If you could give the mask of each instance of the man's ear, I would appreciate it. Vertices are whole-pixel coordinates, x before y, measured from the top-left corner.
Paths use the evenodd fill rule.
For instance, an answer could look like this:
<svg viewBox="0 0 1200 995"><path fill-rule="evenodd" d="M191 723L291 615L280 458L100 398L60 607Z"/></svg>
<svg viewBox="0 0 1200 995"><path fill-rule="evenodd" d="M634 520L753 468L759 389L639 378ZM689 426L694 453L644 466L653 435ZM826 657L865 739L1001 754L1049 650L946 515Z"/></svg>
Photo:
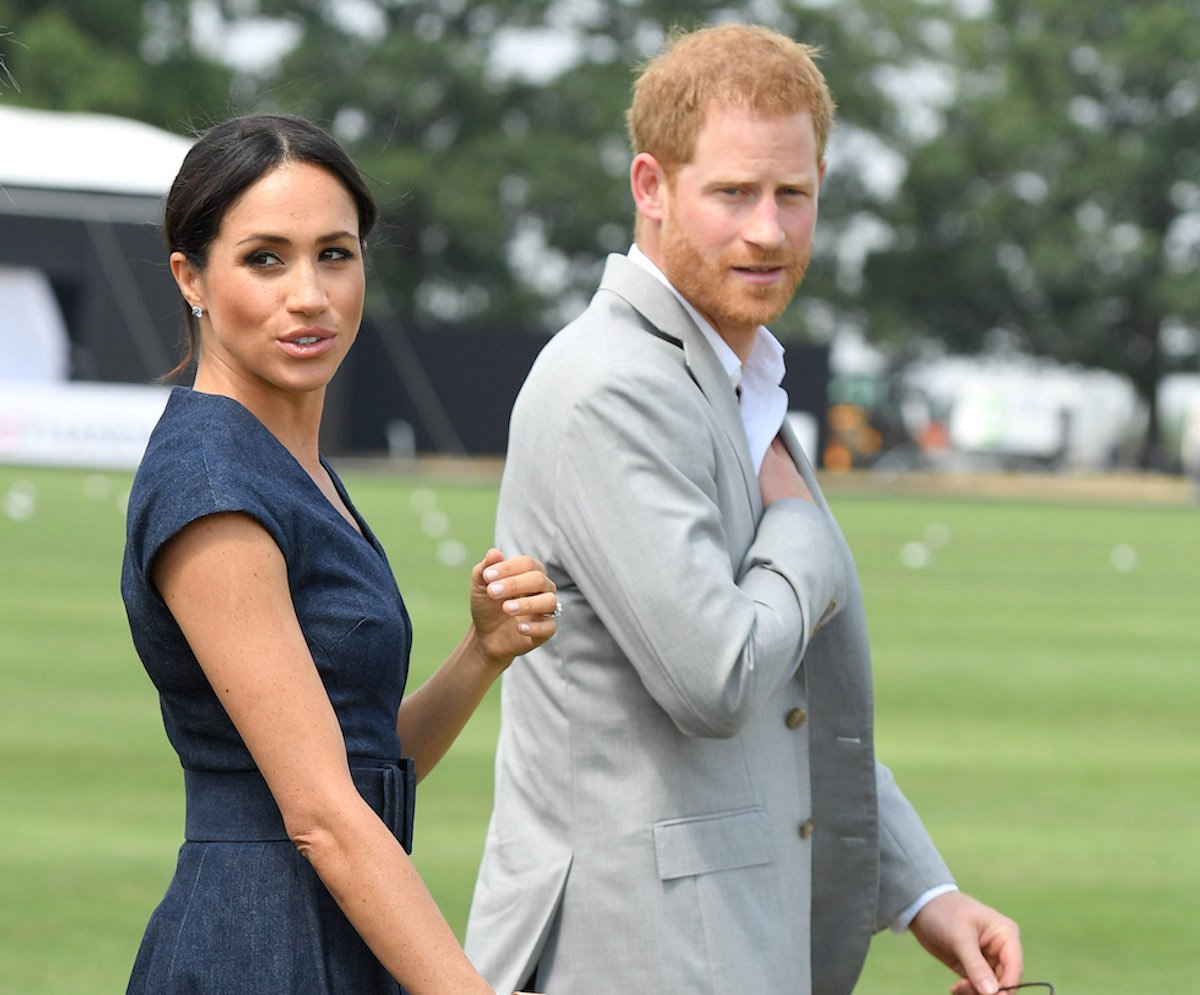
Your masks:
<svg viewBox="0 0 1200 995"><path fill-rule="evenodd" d="M173 251L170 256L169 261L172 274L183 297L189 305L197 305L206 306L203 297L203 289L201 285L201 274L184 253L179 251Z"/></svg>
<svg viewBox="0 0 1200 995"><path fill-rule="evenodd" d="M665 200L668 194L666 173L659 161L651 154L643 152L635 156L630 167L630 185L636 209L640 216L652 221L661 221L665 213Z"/></svg>

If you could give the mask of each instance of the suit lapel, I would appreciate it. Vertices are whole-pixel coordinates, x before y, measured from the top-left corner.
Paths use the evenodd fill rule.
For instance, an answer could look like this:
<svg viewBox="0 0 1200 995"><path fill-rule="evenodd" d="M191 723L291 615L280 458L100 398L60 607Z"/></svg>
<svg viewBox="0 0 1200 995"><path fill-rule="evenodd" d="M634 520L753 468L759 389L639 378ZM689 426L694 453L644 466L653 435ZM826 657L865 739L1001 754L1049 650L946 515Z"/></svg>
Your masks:
<svg viewBox="0 0 1200 995"><path fill-rule="evenodd" d="M713 350L687 311L670 290L651 274L622 254L608 256L600 290L616 293L649 322L648 332L673 341L682 348L689 373L712 407L727 439L737 456L747 493L756 521L761 511L761 492L752 463L736 397L728 376Z"/></svg>

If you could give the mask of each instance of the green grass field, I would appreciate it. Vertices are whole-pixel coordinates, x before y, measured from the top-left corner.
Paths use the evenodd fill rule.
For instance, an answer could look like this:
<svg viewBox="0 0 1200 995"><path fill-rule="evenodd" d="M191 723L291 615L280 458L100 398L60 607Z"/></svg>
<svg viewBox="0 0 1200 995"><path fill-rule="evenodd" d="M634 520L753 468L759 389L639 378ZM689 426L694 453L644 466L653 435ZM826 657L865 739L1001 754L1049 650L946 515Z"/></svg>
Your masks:
<svg viewBox="0 0 1200 995"><path fill-rule="evenodd" d="M963 886L1022 922L1029 977L1053 980L1061 995L1126 995L1195 990L1195 924L1200 908L1200 512L1195 508L944 499L835 493L831 500L858 559L873 629L880 752L918 807ZM182 825L182 778L162 732L155 695L132 651L117 587L128 475L0 468L0 992L8 995L121 992L140 933L171 872ZM385 544L416 621L415 674L427 673L462 634L468 564L489 545L496 492L490 483L440 483L359 472L346 475L351 491ZM415 858L451 922L461 934L490 804L491 760L497 724L494 695L421 792ZM859 992L871 995L926 995L947 990L951 976L907 938L883 934L876 940Z"/></svg>

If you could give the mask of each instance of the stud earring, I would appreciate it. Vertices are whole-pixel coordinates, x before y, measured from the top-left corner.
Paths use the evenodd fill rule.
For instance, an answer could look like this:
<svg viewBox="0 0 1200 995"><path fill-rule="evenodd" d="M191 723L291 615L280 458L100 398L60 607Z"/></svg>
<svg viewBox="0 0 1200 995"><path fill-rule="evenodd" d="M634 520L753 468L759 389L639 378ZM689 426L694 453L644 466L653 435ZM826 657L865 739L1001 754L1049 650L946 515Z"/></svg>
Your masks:
<svg viewBox="0 0 1200 995"><path fill-rule="evenodd" d="M191 314L197 319L203 318L204 313L203 308L199 305L193 305L191 308Z"/></svg>

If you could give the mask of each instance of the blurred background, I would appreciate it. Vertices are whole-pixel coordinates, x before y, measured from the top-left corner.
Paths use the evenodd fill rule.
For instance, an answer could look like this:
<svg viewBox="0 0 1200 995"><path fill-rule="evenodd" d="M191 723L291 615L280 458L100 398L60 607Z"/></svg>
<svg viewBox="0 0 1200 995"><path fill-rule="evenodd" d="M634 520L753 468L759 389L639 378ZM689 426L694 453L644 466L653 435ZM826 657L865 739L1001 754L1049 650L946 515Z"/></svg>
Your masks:
<svg viewBox="0 0 1200 995"><path fill-rule="evenodd" d="M751 18L818 45L839 109L814 263L793 308L774 327L789 346L792 406L813 458L826 468L1200 471L1200 0L1083 4L1070 0L749 0L740 4L697 0L55 0L0 0L0 379L10 397L0 451L107 445L138 451L138 393L91 390L82 425L65 384L144 384L175 364L182 321L155 227L163 193L194 133L232 113L297 111L332 129L367 171L384 209L372 243L369 311L362 340L331 395L325 448L333 454L502 453L511 398L544 338L586 304L607 253L628 248L632 216L622 118L634 65L659 47L668 26Z"/></svg>
<svg viewBox="0 0 1200 995"><path fill-rule="evenodd" d="M488 546L510 405L538 348L590 298L607 253L627 249L632 231L623 117L635 64L658 49L669 26L755 19L818 46L839 109L812 268L789 312L772 327L787 344L792 415L855 553L871 613L880 747L964 885L1022 922L1031 977L1049 976L1062 995L1123 995L1195 988L1194 922L1200 913L1200 741L1195 728L1200 583L1200 0L743 0L0 0L0 995L121 991L144 924L170 875L183 817L178 762L164 738L154 692L133 655L117 585L130 477L169 389L155 382L178 358L184 319L157 229L162 198L194 135L221 118L252 111L298 111L331 129L365 168L384 212L370 244L367 314L358 344L330 389L323 444L387 548L417 624L413 679L428 674L462 634L469 565ZM415 861L460 936L488 815L498 708L492 695L421 793ZM886 933L874 944L861 994L919 995L948 989L948 971Z"/></svg>

